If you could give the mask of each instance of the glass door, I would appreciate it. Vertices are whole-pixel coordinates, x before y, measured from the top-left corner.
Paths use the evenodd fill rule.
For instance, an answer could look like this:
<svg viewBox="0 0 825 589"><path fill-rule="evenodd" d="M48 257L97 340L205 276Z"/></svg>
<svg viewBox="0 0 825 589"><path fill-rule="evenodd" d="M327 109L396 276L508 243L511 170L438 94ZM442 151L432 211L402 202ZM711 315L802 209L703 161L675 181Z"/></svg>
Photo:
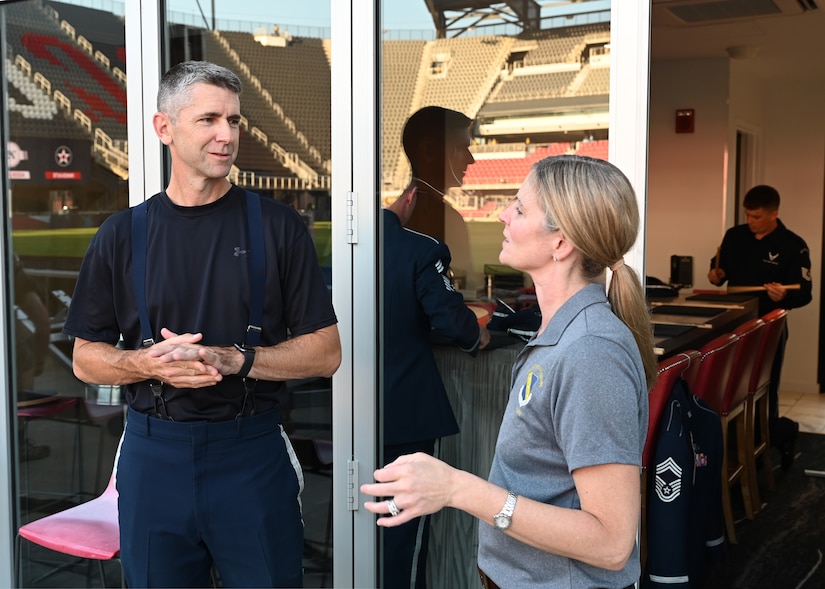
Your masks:
<svg viewBox="0 0 825 589"><path fill-rule="evenodd" d="M10 321L7 340L10 392L7 408L12 426L11 449L14 476L14 527L81 503L101 494L108 484L124 419L119 388L81 384L71 372L72 343L61 332L81 261L90 240L105 217L128 205L129 178L124 14L122 2L91 8L79 2L46 2L33 0L2 4L4 137L7 152L6 193L8 197L4 231ZM81 586L87 582L85 565L77 565L76 560L23 542L19 586ZM116 562L104 565L113 580L120 577Z"/></svg>
<svg viewBox="0 0 825 589"><path fill-rule="evenodd" d="M213 0L210 5L196 0L168 1L163 30L164 69L185 60L212 61L237 73L242 81L239 154L229 178L233 184L294 207L310 230L328 289L332 292L331 60L330 3L326 1L306 2L300 11L274 2L239 2L231 0ZM332 378L310 378L288 382L288 394L282 421L303 470L305 487L301 498L305 528L304 555L305 587L331 587L333 578L333 465Z"/></svg>
<svg viewBox="0 0 825 589"><path fill-rule="evenodd" d="M612 9L610 1L498 3L380 1L378 112L380 150L377 155L379 199L395 223L445 242L452 256L445 277L484 323L492 310L525 310L536 304L528 277L498 262L503 227L498 216L512 199L534 162L558 154L576 154L611 160L624 170L644 200L646 152L646 42L635 41L644 10ZM456 339L436 330L437 310L407 302L399 292L404 279L397 264L412 263L412 254L392 250L392 223L386 222L384 240L379 241L381 299L379 369L383 368L378 394L379 464L385 464L401 452L425 451L455 466L486 477L509 389L510 369L524 340L491 325L492 343L474 357L460 350ZM423 577L429 587L469 587L478 583L476 560L478 522L466 513L446 509L425 520L411 522L408 536L386 529L379 544L379 574L384 586L416 586ZM418 322L435 328L428 343L415 328L399 330L404 314L420 313ZM421 360L415 370L401 376L398 359L416 352ZM396 203L408 198L415 189L415 203L409 218ZM634 265L641 274L644 235L635 248ZM423 375L437 369L438 379L422 384ZM619 70L628 73L621 85L614 80Z"/></svg>
<svg viewBox="0 0 825 589"><path fill-rule="evenodd" d="M528 277L498 262L503 227L498 217L515 195L533 162L549 156L572 152L607 159L610 134L611 15L609 2L558 3L536 2L536 11L520 12L514 2L487 6L445 2L409 3L402 0L383 0L380 80L381 202L397 213L403 226L443 241L450 250L450 267L446 277L485 323L492 310L526 310L535 305ZM421 372L437 370L437 378L416 398L429 400L414 404L399 417L391 410L403 402L394 397L406 388L393 365L387 365L379 398L383 408L383 464L398 454L398 449L431 452L455 466L486 477L509 388L510 369L524 341L503 331L494 333L490 347L472 356L460 350L459 325L438 319L438 308L425 311L420 321L439 322L442 331L430 339L435 365L423 349ZM394 529L384 532L383 585L389 587L405 557L418 565L406 568L404 585L413 586L423 574L429 587L472 586L476 581L477 521L466 513L445 510L418 524L405 540ZM395 309L401 275L386 263L383 319L396 325L403 310ZM382 342L385 358L397 357L400 345L416 350L427 346L416 333L390 332ZM408 220L394 203L415 189L415 206ZM387 260L401 260L387 241L382 252Z"/></svg>

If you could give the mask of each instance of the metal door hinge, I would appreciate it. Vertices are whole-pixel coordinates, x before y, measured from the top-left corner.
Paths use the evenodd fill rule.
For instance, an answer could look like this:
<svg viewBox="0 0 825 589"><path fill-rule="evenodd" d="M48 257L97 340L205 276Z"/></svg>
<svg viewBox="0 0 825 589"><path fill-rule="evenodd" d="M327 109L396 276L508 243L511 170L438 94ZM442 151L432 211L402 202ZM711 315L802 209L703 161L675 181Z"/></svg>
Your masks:
<svg viewBox="0 0 825 589"><path fill-rule="evenodd" d="M348 460L347 465L347 507L348 511L357 511L359 508L358 494L359 476L359 464L357 460Z"/></svg>
<svg viewBox="0 0 825 589"><path fill-rule="evenodd" d="M357 227L357 194L351 192L347 192L346 213L346 225L347 243L352 244L358 244Z"/></svg>

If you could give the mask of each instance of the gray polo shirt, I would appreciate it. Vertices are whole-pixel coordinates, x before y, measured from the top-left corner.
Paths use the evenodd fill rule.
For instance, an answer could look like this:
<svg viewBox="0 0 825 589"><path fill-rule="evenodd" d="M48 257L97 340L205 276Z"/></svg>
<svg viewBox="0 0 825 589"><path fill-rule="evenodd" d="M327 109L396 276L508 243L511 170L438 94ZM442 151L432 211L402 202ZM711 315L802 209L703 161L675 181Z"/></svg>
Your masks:
<svg viewBox="0 0 825 589"><path fill-rule="evenodd" d="M580 502L571 473L578 468L612 463L640 465L647 429L648 412L646 380L638 348L630 331L610 309L602 284L591 284L574 295L554 315L545 331L528 343L518 357L513 369L511 392L500 430L489 480L522 496L561 507L579 509ZM533 548L481 522L479 526L479 566L502 588L621 588L632 584L640 575L638 548L623 571L610 571ZM517 505L514 518L519 518Z"/></svg>

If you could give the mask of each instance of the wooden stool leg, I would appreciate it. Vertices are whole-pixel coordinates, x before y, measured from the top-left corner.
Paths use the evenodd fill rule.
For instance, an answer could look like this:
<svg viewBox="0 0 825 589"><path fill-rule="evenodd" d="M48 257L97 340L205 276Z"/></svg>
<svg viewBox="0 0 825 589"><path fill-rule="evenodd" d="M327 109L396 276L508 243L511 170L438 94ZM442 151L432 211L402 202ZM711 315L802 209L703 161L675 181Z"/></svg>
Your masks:
<svg viewBox="0 0 825 589"><path fill-rule="evenodd" d="M756 410L753 395L749 395L745 407L745 433L744 437L745 447L744 457L747 462L747 466L748 482L750 490L750 499L752 507L754 513L758 513L761 509L762 505L759 492L758 475L756 460L757 459L755 426L756 422Z"/></svg>
<svg viewBox="0 0 825 589"><path fill-rule="evenodd" d="M746 411L743 410L736 418L737 446L738 466L741 470L738 478L742 495L746 517L752 520L754 517L754 506L752 502L752 495L751 482L755 476L751 469L752 459L752 454L748 449L753 445L748 443L747 438L747 434L749 430L746 423Z"/></svg>
<svg viewBox="0 0 825 589"><path fill-rule="evenodd" d="M767 386L759 396L756 401L760 423L760 443L756 450L757 454L763 454L763 460L768 488L772 492L776 490L775 480L772 463L770 433L769 408L769 400Z"/></svg>
<svg viewBox="0 0 825 589"><path fill-rule="evenodd" d="M730 498L730 487L728 471L729 465L728 423L723 418L722 422L723 442L723 458L721 484L722 484L722 505L725 524L728 541L732 544L736 544L737 542Z"/></svg>

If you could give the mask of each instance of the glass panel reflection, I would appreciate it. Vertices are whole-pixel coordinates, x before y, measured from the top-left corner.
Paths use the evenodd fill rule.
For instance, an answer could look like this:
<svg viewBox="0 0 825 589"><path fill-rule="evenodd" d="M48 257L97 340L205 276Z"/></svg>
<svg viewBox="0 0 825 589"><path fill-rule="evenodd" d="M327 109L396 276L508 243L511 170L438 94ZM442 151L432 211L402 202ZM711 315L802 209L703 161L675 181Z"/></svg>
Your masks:
<svg viewBox="0 0 825 589"><path fill-rule="evenodd" d="M472 2L383 0L380 87L381 158L380 171L382 205L399 213L400 224L443 241L450 249L451 263L444 276L486 323L491 309L526 318L522 323L490 319L491 344L474 357L464 352L459 338L441 331L435 323L443 320L426 310L422 319L439 333L430 341L449 405L441 399L403 414L404 430L411 432L402 440L395 416L383 414L383 464L397 454L399 445L423 451L422 439L441 434L441 441L426 440L446 462L483 476L488 471L509 385L510 368L532 325L529 315L536 300L528 277L498 262L503 227L497 218L515 194L534 162L551 155L573 153L607 159L610 52L610 1L598 0L579 2ZM406 543L393 532L384 532L383 581L404 577L404 585L439 587L473 586L478 583L476 567L477 521L463 513L448 509L431 517L428 550L420 535L412 534ZM401 345L420 346L418 335L395 330L384 335L385 364L381 408L399 407L399 401L390 396L403 389L394 379L399 367L389 362ZM384 326L399 326L397 272L384 268ZM417 201L407 219L399 205L415 187ZM453 416L461 432L452 436L449 426L434 435L432 422L452 423ZM422 125L423 115L436 106L442 114ZM385 259L398 260L398 256L385 250Z"/></svg>
<svg viewBox="0 0 825 589"><path fill-rule="evenodd" d="M7 137L13 260L13 368L15 375L14 409L18 417L15 455L18 475L18 524L24 524L81 504L103 493L109 481L117 445L123 426L123 411L118 388L83 385L71 374L71 342L60 333L83 254L101 222L113 212L127 205L128 179L126 116L126 77L123 6L109 3L106 9L83 7L70 2L29 1L3 5L6 48L4 96L9 124ZM75 559L24 541L21 548L20 586L88 586L87 566ZM108 562L102 571L113 581L120 578L117 562Z"/></svg>
<svg viewBox="0 0 825 589"><path fill-rule="evenodd" d="M330 111L331 92L329 2L309 2L301 11L287 10L281 3L216 1L210 3L180 0L168 4L166 35L169 52L166 67L190 59L210 61L234 71L242 80L240 135L238 155L229 177L232 184L285 203L297 210L310 230L327 287L331 291L332 267L330 197L331 148ZM288 397L281 411L284 426L303 471L305 487L301 497L305 527L303 554L304 587L332 587L332 444L331 378L311 378L288 382ZM328 26L307 26L291 20L297 14Z"/></svg>

